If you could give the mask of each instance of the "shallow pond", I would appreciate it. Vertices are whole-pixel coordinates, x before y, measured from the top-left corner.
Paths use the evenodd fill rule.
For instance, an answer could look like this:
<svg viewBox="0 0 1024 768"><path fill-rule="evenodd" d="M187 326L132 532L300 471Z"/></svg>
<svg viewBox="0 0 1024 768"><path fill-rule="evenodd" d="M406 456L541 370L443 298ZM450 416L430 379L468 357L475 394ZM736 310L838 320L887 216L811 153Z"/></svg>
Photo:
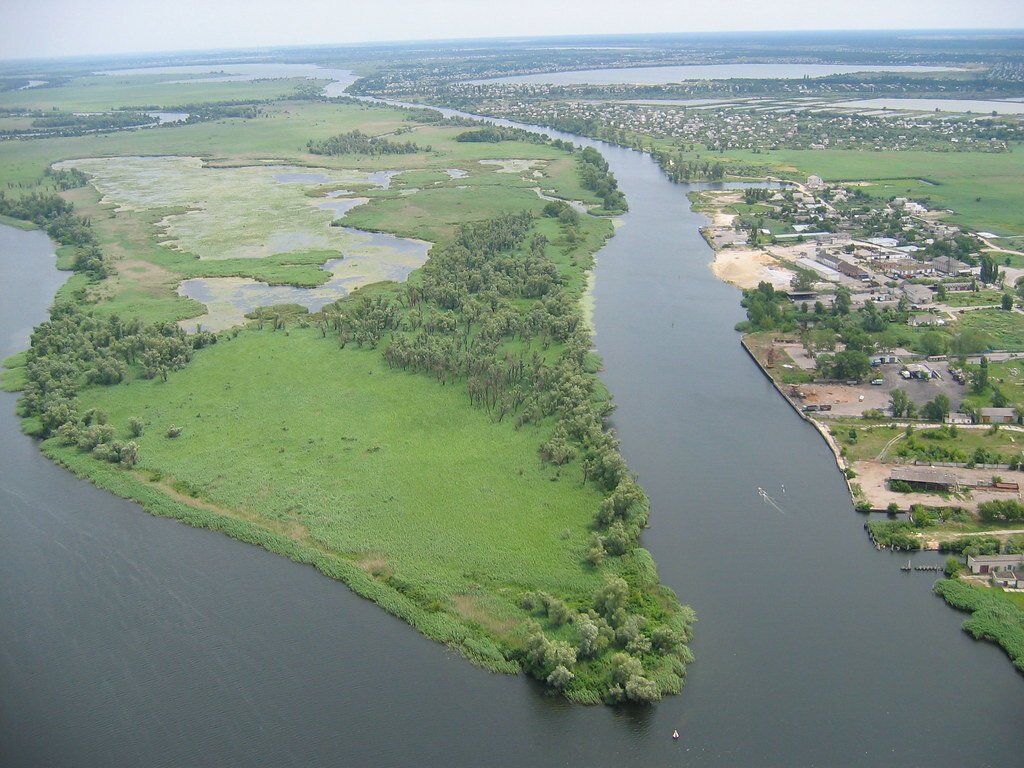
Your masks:
<svg viewBox="0 0 1024 768"><path fill-rule="evenodd" d="M220 278L196 278L183 281L179 286L178 293L207 305L207 314L181 321L179 325L190 332L198 328L217 331L246 322L245 315L259 307L281 304L298 304L314 312L364 285L386 280L404 281L412 271L426 263L430 243L381 233L370 233L351 228L339 228L361 241L345 257L328 260L322 267L333 276L322 285L312 288L268 284L249 278L230 277Z"/></svg>
<svg viewBox="0 0 1024 768"><path fill-rule="evenodd" d="M76 167L88 172L104 200L123 209L143 211L171 207L183 209L164 217L159 223L166 237L164 244L206 260L237 258L256 259L281 254L326 251L339 255L323 264L333 278L317 288L275 286L243 277L195 278L182 282L178 293L206 304L209 312L181 323L190 330L199 325L209 330L219 330L244 321L244 315L257 307L281 303L298 303L314 311L363 285L384 280L404 280L411 271L425 263L430 243L331 224L354 207L366 202L366 197L343 198L349 191L338 188L319 198L306 195L322 185L368 182L385 189L400 171L367 172L272 165L220 168L204 166L200 157L122 157L69 160L54 167Z"/></svg>

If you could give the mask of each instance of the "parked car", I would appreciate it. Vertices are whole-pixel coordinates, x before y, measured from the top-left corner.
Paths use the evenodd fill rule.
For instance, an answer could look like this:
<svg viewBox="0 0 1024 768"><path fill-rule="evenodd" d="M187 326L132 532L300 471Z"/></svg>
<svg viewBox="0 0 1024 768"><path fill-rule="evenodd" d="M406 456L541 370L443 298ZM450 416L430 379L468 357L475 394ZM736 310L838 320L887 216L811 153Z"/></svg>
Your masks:
<svg viewBox="0 0 1024 768"><path fill-rule="evenodd" d="M869 383L872 385L878 386L884 384L884 379L880 378L878 378L873 380Z"/></svg>

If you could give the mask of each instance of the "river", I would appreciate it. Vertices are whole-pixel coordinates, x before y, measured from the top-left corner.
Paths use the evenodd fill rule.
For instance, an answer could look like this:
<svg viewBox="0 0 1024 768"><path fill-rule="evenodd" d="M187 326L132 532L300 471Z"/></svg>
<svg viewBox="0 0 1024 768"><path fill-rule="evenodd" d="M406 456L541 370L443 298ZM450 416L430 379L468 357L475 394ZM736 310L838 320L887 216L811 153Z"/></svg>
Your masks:
<svg viewBox="0 0 1024 768"><path fill-rule="evenodd" d="M0 761L5 767L66 766L589 766L993 766L1019 765L1022 742L1017 708L1024 686L1000 648L971 641L959 628L962 616L931 595L929 577L897 570L904 558L878 553L868 544L832 458L822 439L787 406L742 352L732 327L742 316L737 291L712 277L709 250L697 231L704 217L689 210L685 186L670 184L649 156L568 136L601 149L632 205L618 233L599 254L595 295L596 343L618 408L613 418L624 454L652 500L651 529L643 537L666 583L698 611L693 664L683 693L646 710L575 706L543 696L529 679L489 675L311 569L216 533L149 516L132 503L112 497L49 463L18 429L13 395L1 393L0 540ZM37 322L61 279L52 266L52 250L42 234L0 227L0 337L8 353L24 341L27 324ZM760 485L780 503L775 509L756 494Z"/></svg>

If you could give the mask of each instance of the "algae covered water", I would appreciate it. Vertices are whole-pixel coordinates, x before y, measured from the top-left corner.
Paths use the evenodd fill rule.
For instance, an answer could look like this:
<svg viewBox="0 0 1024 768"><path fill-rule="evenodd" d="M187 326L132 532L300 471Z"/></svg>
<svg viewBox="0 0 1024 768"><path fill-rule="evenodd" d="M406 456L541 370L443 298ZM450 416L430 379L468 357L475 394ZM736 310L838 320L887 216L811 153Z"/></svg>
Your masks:
<svg viewBox="0 0 1024 768"><path fill-rule="evenodd" d="M314 570L219 534L159 518L78 480L43 457L17 425L14 394L0 396L0 526L0 764L7 766L576 766L1002 766L1019 764L1021 740L1016 711L1024 686L999 648L973 642L958 629L963 618L931 594L929 577L899 572L899 561L868 546L829 451L814 430L795 415L746 358L731 327L741 318L737 291L711 276L711 254L696 230L704 218L689 211L685 187L669 183L648 156L590 141L606 155L631 205L623 226L598 256L595 325L624 454L652 500L651 529L642 539L657 561L662 579L698 611L693 664L685 691L649 709L587 708L544 697L531 681L481 671ZM60 282L46 237L0 226L0 336L8 353L23 344ZM768 491L779 506L766 505L756 488Z"/></svg>

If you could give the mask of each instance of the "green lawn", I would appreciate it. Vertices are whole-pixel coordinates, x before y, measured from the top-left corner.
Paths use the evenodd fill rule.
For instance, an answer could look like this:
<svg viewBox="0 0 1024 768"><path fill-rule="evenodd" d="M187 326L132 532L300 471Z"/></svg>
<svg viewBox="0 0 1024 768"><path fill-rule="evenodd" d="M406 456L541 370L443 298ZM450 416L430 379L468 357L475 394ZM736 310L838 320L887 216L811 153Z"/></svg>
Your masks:
<svg viewBox="0 0 1024 768"><path fill-rule="evenodd" d="M953 307L961 307L995 305L1000 305L1003 293L999 291L973 291L961 292L948 292L946 299L940 301L944 304Z"/></svg>

